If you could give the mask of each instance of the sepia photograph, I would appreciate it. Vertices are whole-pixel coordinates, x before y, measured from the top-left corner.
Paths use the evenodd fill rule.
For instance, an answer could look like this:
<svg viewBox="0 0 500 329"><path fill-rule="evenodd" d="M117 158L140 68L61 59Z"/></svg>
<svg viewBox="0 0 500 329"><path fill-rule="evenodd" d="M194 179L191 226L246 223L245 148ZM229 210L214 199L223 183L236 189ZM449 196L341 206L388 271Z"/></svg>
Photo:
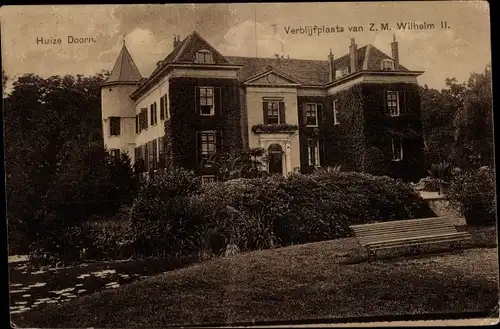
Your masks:
<svg viewBox="0 0 500 329"><path fill-rule="evenodd" d="M21 328L80 328L358 325L362 326L498 324L499 278L493 116L490 10L487 1L402 1L353 2L156 4L152 5L11 5L0 8L4 154L8 265L10 326Z"/></svg>

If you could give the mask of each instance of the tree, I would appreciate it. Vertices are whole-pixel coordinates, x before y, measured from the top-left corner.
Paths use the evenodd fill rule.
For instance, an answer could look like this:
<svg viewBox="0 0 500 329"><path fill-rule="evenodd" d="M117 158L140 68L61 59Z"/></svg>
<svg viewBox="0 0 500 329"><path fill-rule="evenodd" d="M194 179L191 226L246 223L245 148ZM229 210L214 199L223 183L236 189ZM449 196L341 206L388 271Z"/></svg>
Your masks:
<svg viewBox="0 0 500 329"><path fill-rule="evenodd" d="M426 86L420 88L422 120L426 161L428 165L439 162L449 160L450 156L450 147L453 143L454 139L454 132L453 121L455 114L458 109L458 104L456 99L445 91L441 92L435 89L431 89Z"/></svg>
<svg viewBox="0 0 500 329"><path fill-rule="evenodd" d="M456 78L446 78L446 88L440 91L434 89L430 89L426 86L420 89L421 95L422 120L423 124L427 166L445 161L450 161L454 164L464 168L478 167L482 165L493 165L493 135L492 112L491 68L489 64L483 73L472 73L468 81L459 83Z"/></svg>
<svg viewBox="0 0 500 329"><path fill-rule="evenodd" d="M34 215L46 207L47 198L52 195L47 191L57 191L57 185L72 176L75 180L72 186L75 190L84 187L85 180L94 167L93 160L97 165L103 161L102 155L106 153L102 144L100 101L100 85L105 79L105 73L89 77L80 76L56 76L44 78L31 74L27 74L14 81L12 91L4 100L6 188L7 205L10 235L13 231L21 232L25 237L24 241L33 241L37 239L37 230L39 222ZM101 193L93 194L80 191L86 197L97 197ZM102 177L90 181L97 184ZM100 155L95 159L94 149ZM95 170L96 175L106 174ZM83 161L88 155L91 161ZM120 185L120 181L114 183Z"/></svg>
<svg viewBox="0 0 500 329"><path fill-rule="evenodd" d="M483 73L472 73L467 84L467 90L463 93L462 100L462 105L459 109L454 119L453 124L455 132L455 141L453 149L457 151L453 154L455 162L459 162L464 166L474 166L478 167L486 165L493 166L494 161L493 156L494 145L493 141L492 82L491 67L489 64Z"/></svg>

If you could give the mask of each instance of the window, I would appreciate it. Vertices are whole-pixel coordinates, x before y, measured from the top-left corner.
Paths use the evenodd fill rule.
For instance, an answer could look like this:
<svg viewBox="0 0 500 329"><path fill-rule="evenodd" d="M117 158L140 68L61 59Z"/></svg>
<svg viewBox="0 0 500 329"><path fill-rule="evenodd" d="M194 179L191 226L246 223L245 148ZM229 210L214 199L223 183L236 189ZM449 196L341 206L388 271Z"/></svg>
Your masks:
<svg viewBox="0 0 500 329"><path fill-rule="evenodd" d="M383 61L382 59L381 66L382 70L394 70L394 61L390 59L384 59Z"/></svg>
<svg viewBox="0 0 500 329"><path fill-rule="evenodd" d="M141 132L143 130L147 129L148 123L147 112L147 108L141 108L141 110L139 114L139 132Z"/></svg>
<svg viewBox="0 0 500 329"><path fill-rule="evenodd" d="M139 114L135 115L135 131L137 135L140 131L139 124L139 115L137 115Z"/></svg>
<svg viewBox="0 0 500 329"><path fill-rule="evenodd" d="M111 149L110 152L111 157L116 161L119 161L120 159L120 150L118 149Z"/></svg>
<svg viewBox="0 0 500 329"><path fill-rule="evenodd" d="M119 136L120 134L120 117L111 117L109 118L110 122L110 135L113 136Z"/></svg>
<svg viewBox="0 0 500 329"><path fill-rule="evenodd" d="M319 141L314 139L309 138L311 139L308 139L308 159L309 165L316 167L320 166L319 151Z"/></svg>
<svg viewBox="0 0 500 329"><path fill-rule="evenodd" d="M401 161L403 158L403 149L402 138L400 137L393 137L392 140L392 150L393 156L392 160L395 161Z"/></svg>
<svg viewBox="0 0 500 329"><path fill-rule="evenodd" d="M211 155L215 154L216 150L216 143L215 132L211 131L202 131L204 132L200 132L200 146L201 160L207 160Z"/></svg>
<svg viewBox="0 0 500 329"><path fill-rule="evenodd" d="M280 123L279 116L279 102L275 101L270 101L272 102L268 102L267 111L268 120L267 121L268 124L278 124Z"/></svg>
<svg viewBox="0 0 500 329"><path fill-rule="evenodd" d="M349 71L349 67L345 67L340 69L340 73L341 77L344 76L348 75Z"/></svg>
<svg viewBox="0 0 500 329"><path fill-rule="evenodd" d="M216 182L216 178L215 175L203 175L202 178L202 184L206 184Z"/></svg>
<svg viewBox="0 0 500 329"><path fill-rule="evenodd" d="M339 100L334 100L333 103L333 121L334 125L336 125L340 123L339 118Z"/></svg>
<svg viewBox="0 0 500 329"><path fill-rule="evenodd" d="M318 108L317 104L307 104L306 107L306 125L309 126L318 126Z"/></svg>
<svg viewBox="0 0 500 329"><path fill-rule="evenodd" d="M200 87L199 89L200 97L199 101L200 107L200 114L202 115L211 116L209 115L214 115L214 92L213 88L209 87Z"/></svg>
<svg viewBox="0 0 500 329"><path fill-rule="evenodd" d="M399 116L400 114L399 99L399 95L397 91L387 91L387 106L391 117L392 116Z"/></svg>
<svg viewBox="0 0 500 329"><path fill-rule="evenodd" d="M212 54L210 51L206 50L201 50L196 53L196 57L195 61L198 63L213 63Z"/></svg>
<svg viewBox="0 0 500 329"><path fill-rule="evenodd" d="M157 124L157 103L155 102L150 105L150 118L151 124L152 126Z"/></svg>
<svg viewBox="0 0 500 329"><path fill-rule="evenodd" d="M160 120L169 119L168 110L168 101L167 94L166 94L160 98Z"/></svg>

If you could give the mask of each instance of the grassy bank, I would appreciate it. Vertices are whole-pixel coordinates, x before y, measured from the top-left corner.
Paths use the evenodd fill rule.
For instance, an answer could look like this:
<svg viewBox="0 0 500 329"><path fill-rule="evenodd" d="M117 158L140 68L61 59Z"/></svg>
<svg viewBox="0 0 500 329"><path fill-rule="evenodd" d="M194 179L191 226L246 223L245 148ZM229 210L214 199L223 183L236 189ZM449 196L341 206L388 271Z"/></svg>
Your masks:
<svg viewBox="0 0 500 329"><path fill-rule="evenodd" d="M491 310L498 302L498 275L497 252L495 248L471 248L458 252L441 249L439 254L391 258L371 263L365 262L352 262L353 257L362 257L363 252L358 246L356 240L349 238L248 253L201 263L129 284L113 291L104 291L81 297L59 306L41 306L38 310L16 315L12 320L19 326L56 327L103 327L156 326L263 321L319 319L332 319L366 316L402 315L474 312ZM475 238L490 236L494 229L489 233L473 233Z"/></svg>

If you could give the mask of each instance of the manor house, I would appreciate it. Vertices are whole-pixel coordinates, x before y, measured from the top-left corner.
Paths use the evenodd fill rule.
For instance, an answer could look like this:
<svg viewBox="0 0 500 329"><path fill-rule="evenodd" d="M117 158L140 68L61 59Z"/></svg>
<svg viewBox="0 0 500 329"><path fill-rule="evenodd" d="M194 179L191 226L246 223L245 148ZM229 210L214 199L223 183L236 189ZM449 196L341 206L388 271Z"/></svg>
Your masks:
<svg viewBox="0 0 500 329"><path fill-rule="evenodd" d="M138 170L144 172L171 165L194 169L206 182L217 179L217 168L205 160L216 155L248 148L262 148L267 152L263 158L265 167L270 173L283 175L296 171L307 173L318 167L342 165L343 169L385 174L414 181L422 176L424 158L419 89L416 78L424 72L409 70L401 64L396 39L391 44L391 56L387 55L372 45L358 47L353 38L345 55L335 58L333 54L325 54L326 60L293 59L281 56L270 58L224 56L195 31L181 41L179 36L174 36L173 51L158 63L153 73L143 79L124 43L108 79L102 84L101 93L104 144L115 157L126 151Z"/></svg>

